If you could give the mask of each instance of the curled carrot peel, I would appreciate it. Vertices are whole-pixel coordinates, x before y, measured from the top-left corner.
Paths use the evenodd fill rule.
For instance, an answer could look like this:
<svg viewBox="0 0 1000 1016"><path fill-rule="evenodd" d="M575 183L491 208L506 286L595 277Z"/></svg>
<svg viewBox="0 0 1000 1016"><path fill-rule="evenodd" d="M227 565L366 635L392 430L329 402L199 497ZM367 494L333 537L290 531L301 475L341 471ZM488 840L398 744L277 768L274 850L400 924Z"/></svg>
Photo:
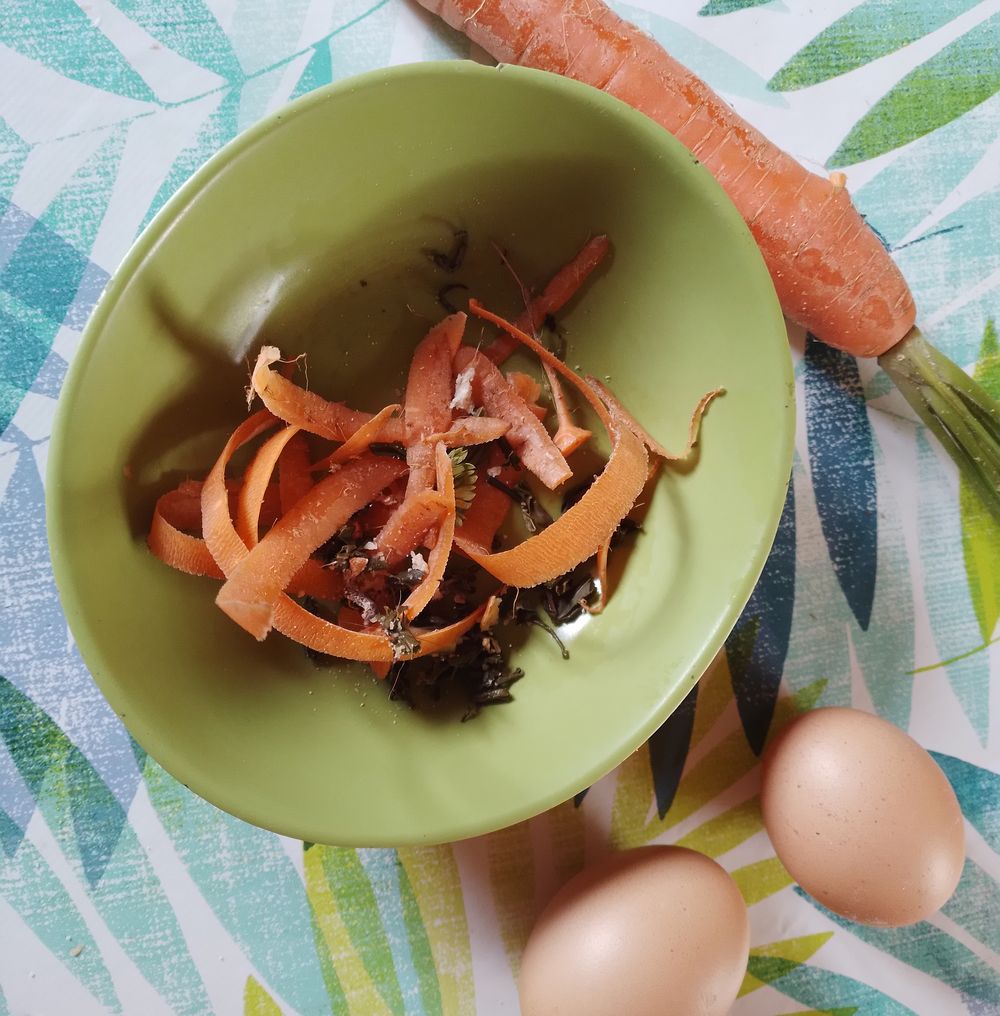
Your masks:
<svg viewBox="0 0 1000 1016"><path fill-rule="evenodd" d="M428 530L438 525L448 509L448 502L444 495L434 490L429 490L405 499L392 513L374 540L376 552L383 557L389 570L395 567L409 554L417 549Z"/></svg>
<svg viewBox="0 0 1000 1016"><path fill-rule="evenodd" d="M436 486L445 504L445 513L438 529L437 537L429 555L427 574L418 586L410 593L403 605L403 609L408 619L412 620L426 607L438 590L445 571L453 544L456 518L454 477L451 461L442 443L438 443L435 448Z"/></svg>
<svg viewBox="0 0 1000 1016"><path fill-rule="evenodd" d="M282 362L280 351L273 346L265 346L260 350L251 378L251 391L259 396L267 409L280 419L303 430L334 441L343 442L372 418L372 414L357 411L341 403L330 402L315 393L300 387L270 368L276 363ZM402 424L389 421L381 438L387 441L399 440L402 435Z"/></svg>
<svg viewBox="0 0 1000 1016"><path fill-rule="evenodd" d="M244 477L243 485L237 497L236 530L246 547L254 547L258 541L259 518L264 492L271 480L275 467L286 450L290 441L300 434L298 427L287 426L267 440L258 450Z"/></svg>
<svg viewBox="0 0 1000 1016"><path fill-rule="evenodd" d="M260 640L271 630L277 601L302 564L354 514L370 502L375 495L404 473L406 467L396 459L366 455L351 461L318 483L284 515L257 545L227 573L227 578L216 599L217 605L235 621Z"/></svg>
<svg viewBox="0 0 1000 1016"><path fill-rule="evenodd" d="M611 453L604 469L578 501L549 526L512 549L492 554L468 553L474 561L505 584L523 587L530 587L559 577L595 554L611 535L631 508L646 483L647 459L645 447L614 407L607 409L586 382L525 332L471 300L469 305L472 313L492 322L533 351L578 389L594 408L608 432L611 440Z"/></svg>
<svg viewBox="0 0 1000 1016"><path fill-rule="evenodd" d="M326 469L330 469L355 457L366 451L383 433L385 429L401 408L397 403L385 407L369 420L363 424L337 449L310 467L310 472L317 472Z"/></svg>
<svg viewBox="0 0 1000 1016"><path fill-rule="evenodd" d="M716 388L704 394L695 406L689 423L687 443L680 453L671 453L650 434L625 408L605 384L592 376L587 376L586 381L599 395L608 406L614 406L633 432L641 439L652 453L667 462L679 462L687 459L697 444L702 419L712 400L726 393L724 388Z"/></svg>
<svg viewBox="0 0 1000 1016"><path fill-rule="evenodd" d="M297 432L289 441L278 461L278 484L281 513L287 512L313 485L309 467L310 451L306 436Z"/></svg>
<svg viewBox="0 0 1000 1016"><path fill-rule="evenodd" d="M499 448L494 448L487 460L485 469L478 470L473 500L460 526L455 533L455 544L464 553L490 554L494 537L510 511L513 504L511 497L504 490L514 488L520 481L522 474L520 470L504 464L504 457Z"/></svg>
<svg viewBox="0 0 1000 1016"><path fill-rule="evenodd" d="M208 549L204 540L182 531L190 526L190 514L191 494L178 488L161 495L156 504L147 541L148 547L155 556L168 565L187 574L220 579L224 576Z"/></svg>

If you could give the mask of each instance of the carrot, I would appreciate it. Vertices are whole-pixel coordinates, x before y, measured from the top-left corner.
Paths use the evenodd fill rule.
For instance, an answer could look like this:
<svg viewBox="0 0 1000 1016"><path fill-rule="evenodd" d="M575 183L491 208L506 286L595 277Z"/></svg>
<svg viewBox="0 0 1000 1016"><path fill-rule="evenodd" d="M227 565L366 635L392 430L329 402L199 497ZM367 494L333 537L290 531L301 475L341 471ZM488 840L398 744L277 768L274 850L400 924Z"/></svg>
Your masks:
<svg viewBox="0 0 1000 1016"><path fill-rule="evenodd" d="M552 441L564 456L569 456L589 440L592 435L588 429L577 427L572 418L572 413L557 374L548 363L543 365L549 384L557 414L558 425Z"/></svg>
<svg viewBox="0 0 1000 1016"><path fill-rule="evenodd" d="M400 408L397 403L385 407L348 437L340 447L308 468L312 472L328 470L366 451L390 425Z"/></svg>
<svg viewBox="0 0 1000 1016"><path fill-rule="evenodd" d="M529 403L537 403L543 393L542 385L531 375L518 371L510 371L504 376L523 400Z"/></svg>
<svg viewBox="0 0 1000 1016"><path fill-rule="evenodd" d="M259 517L264 491L271 480L274 468L285 452L290 441L301 433L298 427L288 426L269 438L258 450L244 477L244 482L237 499L236 530L244 544L250 548L258 543ZM282 510L287 510L283 500Z"/></svg>
<svg viewBox="0 0 1000 1016"><path fill-rule="evenodd" d="M432 488L435 476L435 445L427 440L429 436L449 430L452 418L450 403L454 390L452 360L461 342L466 320L464 312L451 315L433 327L417 347L410 365L404 403L403 431L407 450L407 464L410 470L407 487L407 496Z"/></svg>
<svg viewBox="0 0 1000 1016"><path fill-rule="evenodd" d="M309 467L310 453L309 445L304 434L298 432L289 441L278 461L278 482L281 512L287 512L313 485Z"/></svg>
<svg viewBox="0 0 1000 1016"><path fill-rule="evenodd" d="M570 301L593 271L600 265L610 249L608 237L602 235L590 239L571 261L556 273L539 296L530 301L526 309L514 322L517 327L535 336L547 317L557 312ZM499 335L483 352L497 364L506 360L517 346L517 341L507 335ZM434 10L430 3L424 3L429 9Z"/></svg>
<svg viewBox="0 0 1000 1016"><path fill-rule="evenodd" d="M240 539L230 518L225 478L225 470L234 452L274 426L276 420L265 409L244 421L229 438L205 480L201 492L203 529L206 544L219 569L227 576L251 553ZM344 659L365 662L391 662L398 657L386 634L379 632L356 632L333 624L308 611L283 593L279 598L274 613L273 628L310 649ZM485 606L480 606L455 623L442 628L427 630L413 630L421 648L406 658L414 659L449 649L480 620Z"/></svg>
<svg viewBox="0 0 1000 1016"><path fill-rule="evenodd" d="M455 489L452 463L443 444L439 442L435 447L436 486L445 503L445 513L440 525L434 545L430 552L427 573L423 580L410 594L404 602L403 608L408 619L412 620L425 608L438 590L449 559L454 537L456 517Z"/></svg>
<svg viewBox="0 0 1000 1016"><path fill-rule="evenodd" d="M223 575L203 540L182 530L195 527L191 525L190 507L192 496L188 491L178 488L164 494L157 500L146 544L156 557L173 568L192 575L223 579Z"/></svg>
<svg viewBox="0 0 1000 1016"><path fill-rule="evenodd" d="M717 179L748 225L764 257L785 314L832 345L858 356L877 356L896 344L910 331L915 319L914 300L898 268L851 202L847 189L812 173L754 129L700 79L669 56L656 42L614 13L600 0L419 0L424 6L464 33L500 62L519 64L569 76L603 90L639 110L677 137Z"/></svg>
<svg viewBox="0 0 1000 1016"><path fill-rule="evenodd" d="M489 443L503 437L509 429L509 422L492 417L477 417L471 416L455 420L449 430L442 433L432 435L427 438L428 442L442 442L446 447L451 448Z"/></svg>
<svg viewBox="0 0 1000 1016"><path fill-rule="evenodd" d="M647 458L644 444L631 430L614 407L607 408L584 380L533 338L514 325L485 309L476 300L469 300L469 311L500 327L570 381L591 404L611 438L611 453L604 468L580 499L549 526L510 550L489 554L468 553L474 561L505 584L527 588L558 577L597 553L602 544L608 541L620 522L631 508L646 482Z"/></svg>
<svg viewBox="0 0 1000 1016"><path fill-rule="evenodd" d="M448 509L447 499L439 491L427 490L404 500L389 517L375 538L376 553L383 557L389 570L393 570L410 552L417 549L428 530L437 525Z"/></svg>
<svg viewBox="0 0 1000 1016"><path fill-rule="evenodd" d="M717 388L704 394L694 408L689 424L687 443L681 453L671 453L653 437L638 422L626 409L606 385L598 379L588 375L585 380L600 396L609 407L614 406L632 430L645 444L650 451L664 461L677 462L686 460L697 444L701 422L704 414L712 401L725 393L725 389Z"/></svg>
<svg viewBox="0 0 1000 1016"><path fill-rule="evenodd" d="M455 358L455 368L460 371L469 366L474 368L472 384L477 404L482 405L491 416L498 417L511 424L505 438L517 452L525 466L550 488L554 489L569 479L572 473L565 459L543 426L511 384L487 357L470 347L464 347Z"/></svg>
<svg viewBox="0 0 1000 1016"><path fill-rule="evenodd" d="M494 448L487 459L486 468L478 471L472 503L465 515L460 527L456 529L455 544L463 552L484 555L491 552L494 537L510 511L513 503L509 495L490 482L491 470L498 470L494 478L508 488L512 488L520 482L522 471L503 464L504 456L500 448Z"/></svg>
<svg viewBox="0 0 1000 1016"><path fill-rule="evenodd" d="M251 376L251 392L257 394L273 415L306 431L337 442L343 442L372 418L372 414L357 411L341 403L329 402L318 395L296 385L271 368L273 364L281 362L280 350L271 346L263 346L260 351ZM380 435L384 441L398 441L402 434L401 422L389 421Z"/></svg>
<svg viewBox="0 0 1000 1016"><path fill-rule="evenodd" d="M406 467L396 459L365 455L348 463L318 483L284 515L260 542L230 572L216 599L217 606L260 641L271 630L276 605L282 593L306 559L376 494L404 472Z"/></svg>

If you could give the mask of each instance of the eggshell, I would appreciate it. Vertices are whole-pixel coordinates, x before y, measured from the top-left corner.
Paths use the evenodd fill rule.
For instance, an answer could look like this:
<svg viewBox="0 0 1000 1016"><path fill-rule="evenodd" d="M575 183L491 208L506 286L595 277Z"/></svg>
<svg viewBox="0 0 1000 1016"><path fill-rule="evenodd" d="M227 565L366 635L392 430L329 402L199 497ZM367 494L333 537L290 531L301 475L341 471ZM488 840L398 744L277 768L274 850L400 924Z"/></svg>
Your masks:
<svg viewBox="0 0 1000 1016"><path fill-rule="evenodd" d="M704 855L684 848L655 846L617 853L586 869L565 885L543 912L530 936L522 961L519 990L523 1016L723 1016L735 1000L745 973L749 948L749 928L746 908L737 886L724 869Z"/></svg>
<svg viewBox="0 0 1000 1016"><path fill-rule="evenodd" d="M770 747L764 758L761 800L765 826L780 860L800 886L828 908L843 916L865 924L899 926L917 922L939 909L953 893L963 869L965 850L963 819L955 794L941 770L922 747L899 728L874 715L847 708L827 708L806 713L791 724Z"/></svg>

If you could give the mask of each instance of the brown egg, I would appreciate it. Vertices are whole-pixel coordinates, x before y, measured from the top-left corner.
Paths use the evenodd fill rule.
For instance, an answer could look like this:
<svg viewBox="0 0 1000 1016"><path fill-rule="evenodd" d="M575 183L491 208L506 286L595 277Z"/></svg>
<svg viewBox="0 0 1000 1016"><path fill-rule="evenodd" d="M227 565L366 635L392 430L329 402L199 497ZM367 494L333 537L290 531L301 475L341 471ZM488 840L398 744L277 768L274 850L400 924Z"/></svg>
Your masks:
<svg viewBox="0 0 1000 1016"><path fill-rule="evenodd" d="M825 708L806 713L791 724L769 748L764 759L761 800L765 826L780 860L802 888L831 910L854 921L872 925L899 926L917 922L939 909L953 893L963 869L965 850L963 819L955 794L941 770L926 751L899 728L876 716L848 708Z"/></svg>
<svg viewBox="0 0 1000 1016"><path fill-rule="evenodd" d="M523 1016L723 1016L734 1002L745 973L749 947L749 928L746 908L738 888L723 868L702 854L682 848L653 846L617 853L581 872L562 888L542 914L532 931L522 962L519 989Z"/></svg>

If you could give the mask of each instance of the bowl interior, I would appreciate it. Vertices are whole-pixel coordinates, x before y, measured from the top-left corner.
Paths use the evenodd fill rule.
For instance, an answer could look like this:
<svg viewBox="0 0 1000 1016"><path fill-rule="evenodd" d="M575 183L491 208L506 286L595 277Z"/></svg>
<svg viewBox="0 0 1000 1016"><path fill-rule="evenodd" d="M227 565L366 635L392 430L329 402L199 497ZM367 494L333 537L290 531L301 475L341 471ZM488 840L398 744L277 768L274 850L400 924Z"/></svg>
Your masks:
<svg viewBox="0 0 1000 1016"><path fill-rule="evenodd" d="M572 796L633 751L681 700L718 649L753 587L773 537L789 472L793 415L789 353L773 289L752 239L714 181L666 133L602 93L537 72L454 62L384 71L310 95L236 140L192 179L139 239L94 315L64 394L50 464L50 539L67 616L94 678L138 741L174 775L215 804L256 823L313 841L372 845L454 839L509 824ZM410 351L441 310L436 293L457 282L504 313L518 312L518 291L491 244L503 246L526 283L538 284L597 231L611 236L615 254L564 316L569 362L604 377L639 419L667 445L682 446L691 407L707 388L728 388L706 419L696 468L665 471L607 612L570 631L570 662L538 631L516 651L527 676L515 689L516 702L466 723L392 702L363 666L318 669L280 635L258 645L213 606L215 583L171 572L148 554L143 541L155 497L183 477L204 475L229 430L244 416L248 360L264 341L307 356L311 388L369 410L399 396ZM455 228L467 230L471 242L462 268L451 275L430 263L425 248L447 248Z"/></svg>

